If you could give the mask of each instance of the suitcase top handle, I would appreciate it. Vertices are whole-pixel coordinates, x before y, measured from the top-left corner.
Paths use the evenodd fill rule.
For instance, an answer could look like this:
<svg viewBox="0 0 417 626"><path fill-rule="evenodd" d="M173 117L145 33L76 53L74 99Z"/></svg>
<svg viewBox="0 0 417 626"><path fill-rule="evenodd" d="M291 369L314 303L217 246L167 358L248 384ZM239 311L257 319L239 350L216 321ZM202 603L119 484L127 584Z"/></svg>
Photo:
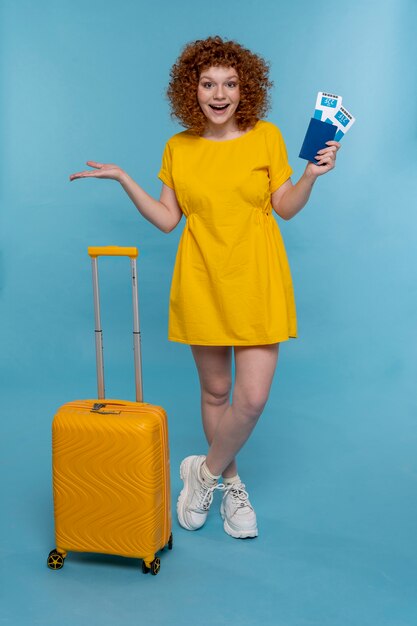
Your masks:
<svg viewBox="0 0 417 626"><path fill-rule="evenodd" d="M88 248L88 253L90 257L95 258L102 256L127 256L131 258L138 258L138 249L135 247L106 246L93 246Z"/></svg>

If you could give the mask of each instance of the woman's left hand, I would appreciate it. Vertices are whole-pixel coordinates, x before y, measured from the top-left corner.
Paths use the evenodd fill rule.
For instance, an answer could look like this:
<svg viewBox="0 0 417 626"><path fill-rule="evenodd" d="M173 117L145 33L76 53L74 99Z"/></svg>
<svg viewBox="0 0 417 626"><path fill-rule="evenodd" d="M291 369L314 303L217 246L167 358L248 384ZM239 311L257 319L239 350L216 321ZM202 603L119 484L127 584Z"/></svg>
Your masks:
<svg viewBox="0 0 417 626"><path fill-rule="evenodd" d="M324 148L318 151L316 157L317 166L315 163L309 162L306 167L305 173L311 175L320 176L330 171L335 167L336 159L336 155L341 146L340 142L334 141L327 141L326 144L329 148Z"/></svg>

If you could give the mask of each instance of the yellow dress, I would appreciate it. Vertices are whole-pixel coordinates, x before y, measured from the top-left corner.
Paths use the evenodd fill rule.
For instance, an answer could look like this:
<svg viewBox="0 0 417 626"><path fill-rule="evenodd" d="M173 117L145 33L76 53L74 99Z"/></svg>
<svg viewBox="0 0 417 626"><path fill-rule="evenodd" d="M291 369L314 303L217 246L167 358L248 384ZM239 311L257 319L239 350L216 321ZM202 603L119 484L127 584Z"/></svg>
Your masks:
<svg viewBox="0 0 417 626"><path fill-rule="evenodd" d="M296 314L291 274L282 238L276 221L272 213L271 194L292 175L292 170L287 160L286 148L279 128L269 121L259 120L253 128L237 138L221 141L207 139L188 131L177 133L166 144L158 177L174 191L186 221L179 243L171 282L168 333L168 340L189 344L230 346L257 345L276 343L297 335Z"/></svg>

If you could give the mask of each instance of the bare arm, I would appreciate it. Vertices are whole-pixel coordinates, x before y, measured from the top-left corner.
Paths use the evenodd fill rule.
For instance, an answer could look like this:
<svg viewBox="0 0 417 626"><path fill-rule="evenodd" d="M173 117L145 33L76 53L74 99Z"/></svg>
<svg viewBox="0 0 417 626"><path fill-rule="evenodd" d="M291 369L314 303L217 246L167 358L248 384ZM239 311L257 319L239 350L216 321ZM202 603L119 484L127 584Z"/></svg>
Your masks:
<svg viewBox="0 0 417 626"><path fill-rule="evenodd" d="M156 226L165 233L171 232L179 222L182 216L182 212L179 206L174 190L163 183L159 202L146 193L128 174L123 173L120 183L139 211L145 218Z"/></svg>
<svg viewBox="0 0 417 626"><path fill-rule="evenodd" d="M87 161L87 164L96 169L75 173L70 176L70 180L92 177L112 179L118 181L126 192L135 205L138 210L145 218L162 231L167 233L174 229L182 217L182 212L178 204L174 191L163 183L160 199L159 201L152 197L141 187L123 170L115 164L104 164L91 161Z"/></svg>
<svg viewBox="0 0 417 626"><path fill-rule="evenodd" d="M288 220L295 216L306 204L310 196L316 177L307 177L305 173L294 186L290 178L286 181L272 194L271 199L272 205L277 214L283 219Z"/></svg>
<svg viewBox="0 0 417 626"><path fill-rule="evenodd" d="M314 184L318 177L332 170L335 166L336 155L337 151L340 147L340 143L333 141L326 142L330 147L319 151L317 158L317 165L309 161L303 174L295 186L289 178L271 195L271 201L273 208L279 216L286 220L288 220L295 216L306 204L310 196Z"/></svg>

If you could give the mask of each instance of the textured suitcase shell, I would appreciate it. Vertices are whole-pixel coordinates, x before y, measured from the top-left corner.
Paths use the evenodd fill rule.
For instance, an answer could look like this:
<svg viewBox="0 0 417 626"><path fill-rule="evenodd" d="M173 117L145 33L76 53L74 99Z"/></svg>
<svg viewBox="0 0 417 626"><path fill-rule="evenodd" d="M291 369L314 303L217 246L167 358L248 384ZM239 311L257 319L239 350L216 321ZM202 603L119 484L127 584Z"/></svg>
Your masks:
<svg viewBox="0 0 417 626"><path fill-rule="evenodd" d="M106 400L73 401L62 406L54 417L52 429L53 445L53 481L56 545L58 551L64 554L68 551L95 552L142 558L147 565L154 559L155 553L168 543L171 531L170 481L167 418L164 408L147 403ZM99 401L101 405L98 411L91 410Z"/></svg>

